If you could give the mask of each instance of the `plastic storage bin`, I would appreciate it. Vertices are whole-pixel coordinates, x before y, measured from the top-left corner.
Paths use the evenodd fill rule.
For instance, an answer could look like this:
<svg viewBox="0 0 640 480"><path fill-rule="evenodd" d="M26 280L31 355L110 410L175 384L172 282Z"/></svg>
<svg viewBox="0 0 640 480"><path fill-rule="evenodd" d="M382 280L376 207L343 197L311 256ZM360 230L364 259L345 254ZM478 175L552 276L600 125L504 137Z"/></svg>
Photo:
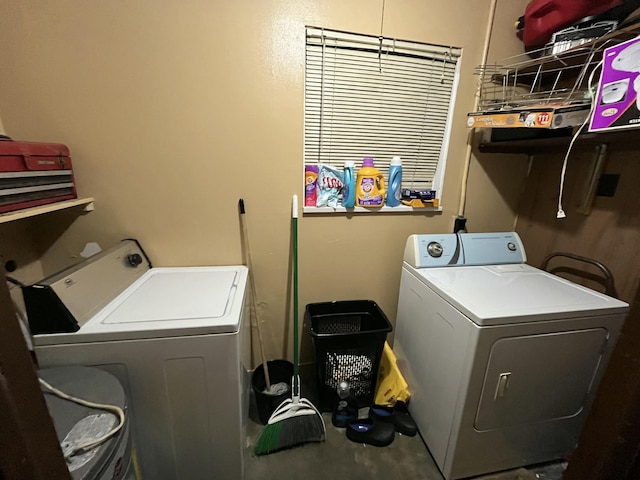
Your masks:
<svg viewBox="0 0 640 480"><path fill-rule="evenodd" d="M319 406L321 411L331 411L337 398L336 389L340 381L348 381L351 391L360 407L371 405L374 398L378 374L378 369L387 334L393 329L387 317L375 302L370 300L354 300L307 304L305 314L305 321L310 329L315 351Z"/></svg>

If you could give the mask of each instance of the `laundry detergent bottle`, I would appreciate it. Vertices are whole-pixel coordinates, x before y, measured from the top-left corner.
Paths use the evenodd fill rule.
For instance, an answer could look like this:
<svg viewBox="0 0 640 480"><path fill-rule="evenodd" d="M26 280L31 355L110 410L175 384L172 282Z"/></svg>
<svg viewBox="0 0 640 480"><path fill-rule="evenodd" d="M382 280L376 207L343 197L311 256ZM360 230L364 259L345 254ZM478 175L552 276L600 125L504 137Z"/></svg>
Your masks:
<svg viewBox="0 0 640 480"><path fill-rule="evenodd" d="M317 202L317 181L319 169L317 165L305 165L305 206L310 206L315 207Z"/></svg>
<svg viewBox="0 0 640 480"><path fill-rule="evenodd" d="M388 185L386 205L393 207L400 205L401 201L402 171L401 159L397 155L391 160L389 172L389 181Z"/></svg>
<svg viewBox="0 0 640 480"><path fill-rule="evenodd" d="M363 207L380 207L384 205L385 189L384 179L381 173L374 166L374 160L368 157L363 159L363 166L358 171L356 182L356 205Z"/></svg>
<svg viewBox="0 0 640 480"><path fill-rule="evenodd" d="M342 206L348 208L353 208L355 205L355 198L356 194L355 189L356 182L355 175L355 161L345 161L343 175Z"/></svg>

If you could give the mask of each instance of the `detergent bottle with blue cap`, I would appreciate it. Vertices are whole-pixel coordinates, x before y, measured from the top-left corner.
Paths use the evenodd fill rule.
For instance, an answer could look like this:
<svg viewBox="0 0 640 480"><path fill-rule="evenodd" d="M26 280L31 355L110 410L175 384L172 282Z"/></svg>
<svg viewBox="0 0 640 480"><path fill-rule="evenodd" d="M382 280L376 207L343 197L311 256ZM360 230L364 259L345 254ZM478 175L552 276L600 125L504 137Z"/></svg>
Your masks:
<svg viewBox="0 0 640 480"><path fill-rule="evenodd" d="M363 159L363 166L358 170L356 182L356 205L363 207L380 207L384 205L385 188L384 179L381 173L374 166L374 160L368 157Z"/></svg>
<svg viewBox="0 0 640 480"><path fill-rule="evenodd" d="M356 196L355 187L356 183L355 172L355 161L345 161L344 164L343 176L342 205L347 208L351 208L355 206Z"/></svg>
<svg viewBox="0 0 640 480"><path fill-rule="evenodd" d="M389 171L389 181L388 185L386 205L393 207L400 205L401 201L402 173L402 169L401 158L398 156L394 156L391 161Z"/></svg>

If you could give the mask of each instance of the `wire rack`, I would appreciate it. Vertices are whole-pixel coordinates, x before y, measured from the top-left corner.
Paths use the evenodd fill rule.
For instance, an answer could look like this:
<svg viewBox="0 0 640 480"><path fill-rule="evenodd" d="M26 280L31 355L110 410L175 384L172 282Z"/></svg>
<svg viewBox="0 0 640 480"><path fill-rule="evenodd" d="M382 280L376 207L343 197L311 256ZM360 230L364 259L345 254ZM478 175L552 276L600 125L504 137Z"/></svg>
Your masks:
<svg viewBox="0 0 640 480"><path fill-rule="evenodd" d="M634 24L589 41L581 45L562 51L548 47L511 57L495 63L477 66L475 74L480 76L478 111L508 110L538 106L563 105L589 105L590 101L588 80L591 73L598 65L602 58L602 52L607 48L637 36L640 31L640 24Z"/></svg>

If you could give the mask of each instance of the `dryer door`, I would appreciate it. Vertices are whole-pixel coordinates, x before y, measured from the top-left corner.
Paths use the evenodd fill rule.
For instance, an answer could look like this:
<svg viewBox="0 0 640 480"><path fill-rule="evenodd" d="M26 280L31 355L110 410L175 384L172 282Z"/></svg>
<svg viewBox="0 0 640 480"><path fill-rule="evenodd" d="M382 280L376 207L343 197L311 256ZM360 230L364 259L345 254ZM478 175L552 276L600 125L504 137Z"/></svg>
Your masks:
<svg viewBox="0 0 640 480"><path fill-rule="evenodd" d="M475 429L483 431L548 421L575 416L581 412L601 361L601 354L608 339L608 331L602 328L505 338L498 339L491 348L481 396L475 419Z"/></svg>

